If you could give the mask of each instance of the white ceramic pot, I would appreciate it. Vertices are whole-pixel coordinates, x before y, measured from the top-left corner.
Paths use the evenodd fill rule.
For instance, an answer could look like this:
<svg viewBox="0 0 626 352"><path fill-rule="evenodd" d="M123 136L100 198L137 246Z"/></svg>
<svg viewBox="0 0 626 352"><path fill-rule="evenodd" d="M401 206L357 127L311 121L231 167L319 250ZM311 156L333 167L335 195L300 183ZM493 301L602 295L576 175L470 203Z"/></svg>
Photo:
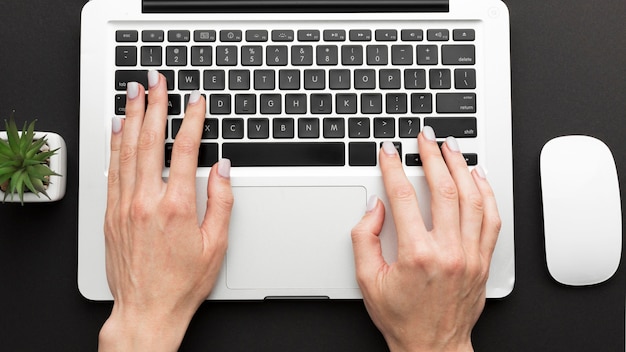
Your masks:
<svg viewBox="0 0 626 352"><path fill-rule="evenodd" d="M30 192L25 192L23 198L24 203L31 202L51 202L60 200L64 197L66 188L67 168L67 149L64 139L58 134L51 132L35 132L34 139L46 137L48 146L52 150L59 148L56 154L50 157L50 169L61 176L50 176L50 182L46 191L50 199L42 194L38 196ZM14 194L13 197L9 194L5 201L4 199L5 195L0 189L0 202L20 202L19 195ZM0 139L6 140L7 137L6 132L0 132Z"/></svg>

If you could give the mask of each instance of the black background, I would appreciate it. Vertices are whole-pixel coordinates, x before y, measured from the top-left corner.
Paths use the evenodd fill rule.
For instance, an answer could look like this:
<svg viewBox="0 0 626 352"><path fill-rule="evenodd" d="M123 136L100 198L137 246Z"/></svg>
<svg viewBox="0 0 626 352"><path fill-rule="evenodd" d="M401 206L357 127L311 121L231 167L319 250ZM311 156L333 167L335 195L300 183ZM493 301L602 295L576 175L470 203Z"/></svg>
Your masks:
<svg viewBox="0 0 626 352"><path fill-rule="evenodd" d="M476 351L624 351L624 314L625 284L623 264L613 279L595 287L573 288L560 285L550 278L545 265L538 163L540 149L550 138L567 134L589 134L604 140L614 152L619 174L626 169L626 31L623 22L626 17L626 1L542 0L506 0L511 17L516 264L516 288L510 296L502 300L490 300L474 332L474 343ZM0 122L15 108L18 122L38 118L38 130L57 132L65 138L68 148L68 187L66 197L57 204L0 204L0 349L8 351L42 351L46 350L87 351L96 349L98 331L110 312L111 304L89 302L79 294L76 282L77 259L79 62L80 13L85 0L0 0ZM386 349L384 341L369 319L360 301L298 302L205 302L192 322L181 351L381 351Z"/></svg>

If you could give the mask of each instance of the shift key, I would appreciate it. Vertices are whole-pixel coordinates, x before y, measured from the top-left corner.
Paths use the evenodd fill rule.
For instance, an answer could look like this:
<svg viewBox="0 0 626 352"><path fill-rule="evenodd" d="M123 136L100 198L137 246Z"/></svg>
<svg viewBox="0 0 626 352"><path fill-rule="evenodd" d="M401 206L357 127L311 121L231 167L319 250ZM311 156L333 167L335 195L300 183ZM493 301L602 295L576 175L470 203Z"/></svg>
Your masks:
<svg viewBox="0 0 626 352"><path fill-rule="evenodd" d="M436 106L437 113L476 113L476 94L472 93L441 93L436 96L437 101Z"/></svg>

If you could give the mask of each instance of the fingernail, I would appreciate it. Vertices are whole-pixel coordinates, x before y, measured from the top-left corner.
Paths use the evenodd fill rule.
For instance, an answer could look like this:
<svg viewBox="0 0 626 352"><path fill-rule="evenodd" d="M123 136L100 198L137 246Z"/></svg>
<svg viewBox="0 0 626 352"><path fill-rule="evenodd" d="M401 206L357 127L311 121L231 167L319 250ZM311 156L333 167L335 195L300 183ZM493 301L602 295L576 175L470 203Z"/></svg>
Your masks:
<svg viewBox="0 0 626 352"><path fill-rule="evenodd" d="M385 154L392 156L397 154L397 150L392 142L388 141L384 141L382 145L382 148Z"/></svg>
<svg viewBox="0 0 626 352"><path fill-rule="evenodd" d="M139 89L138 85L140 85L136 82L128 82L127 85L127 98L133 100L131 99L135 99L138 95L139 93Z"/></svg>
<svg viewBox="0 0 626 352"><path fill-rule="evenodd" d="M427 140L434 142L436 141L436 136L434 131L431 126L424 126L422 133Z"/></svg>
<svg viewBox="0 0 626 352"><path fill-rule="evenodd" d="M446 142L445 142L449 149L454 152L460 152L460 148L457 141L454 137L451 136L446 138Z"/></svg>
<svg viewBox="0 0 626 352"><path fill-rule="evenodd" d="M188 106L190 104L194 104L198 102L200 97L200 93L199 90L194 90L190 95L188 102Z"/></svg>
<svg viewBox="0 0 626 352"><path fill-rule="evenodd" d="M112 118L112 132L113 134L117 134L121 132L122 126L122 121L120 117L115 116L115 117Z"/></svg>
<svg viewBox="0 0 626 352"><path fill-rule="evenodd" d="M159 81L159 72L156 70L149 70L148 73L148 81L149 87L153 87L157 85Z"/></svg>
<svg viewBox="0 0 626 352"><path fill-rule="evenodd" d="M375 195L371 195L368 200L367 203L366 208L366 212L368 213L374 210L378 202L378 197Z"/></svg>
<svg viewBox="0 0 626 352"><path fill-rule="evenodd" d="M485 179L486 179L486 174L484 169L479 165L478 164L475 168L477 174L480 178Z"/></svg>
<svg viewBox="0 0 626 352"><path fill-rule="evenodd" d="M220 176L226 178L230 178L230 174L231 164L230 160L223 158L225 159L221 159L218 163L218 167L217 171Z"/></svg>

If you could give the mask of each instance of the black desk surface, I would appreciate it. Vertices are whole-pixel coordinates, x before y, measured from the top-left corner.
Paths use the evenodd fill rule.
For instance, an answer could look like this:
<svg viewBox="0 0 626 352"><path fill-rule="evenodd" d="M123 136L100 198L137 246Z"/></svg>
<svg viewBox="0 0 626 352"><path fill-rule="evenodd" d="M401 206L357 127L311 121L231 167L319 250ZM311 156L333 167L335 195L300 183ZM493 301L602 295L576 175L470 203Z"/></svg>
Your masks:
<svg viewBox="0 0 626 352"><path fill-rule="evenodd" d="M474 332L474 343L477 351L624 351L624 315L626 284L623 264L613 280L595 287L573 288L561 286L550 278L545 265L538 163L539 153L544 143L558 135L582 133L595 136L605 141L614 152L619 173L626 173L626 33L623 22L626 17L626 1L554 0L506 0L511 18L515 192L516 288L507 299L489 302ZM79 61L80 11L86 0L0 1L0 122L15 108L19 120L38 118L38 129L61 133L68 145L68 187L66 197L57 204L19 206L0 203L0 349L8 351L87 351L96 349L99 328L110 313L111 304L87 302L79 293L76 282L77 260ZM299 302L207 302L200 308L189 329L181 351L376 351L385 351L384 341L369 319L360 301Z"/></svg>

